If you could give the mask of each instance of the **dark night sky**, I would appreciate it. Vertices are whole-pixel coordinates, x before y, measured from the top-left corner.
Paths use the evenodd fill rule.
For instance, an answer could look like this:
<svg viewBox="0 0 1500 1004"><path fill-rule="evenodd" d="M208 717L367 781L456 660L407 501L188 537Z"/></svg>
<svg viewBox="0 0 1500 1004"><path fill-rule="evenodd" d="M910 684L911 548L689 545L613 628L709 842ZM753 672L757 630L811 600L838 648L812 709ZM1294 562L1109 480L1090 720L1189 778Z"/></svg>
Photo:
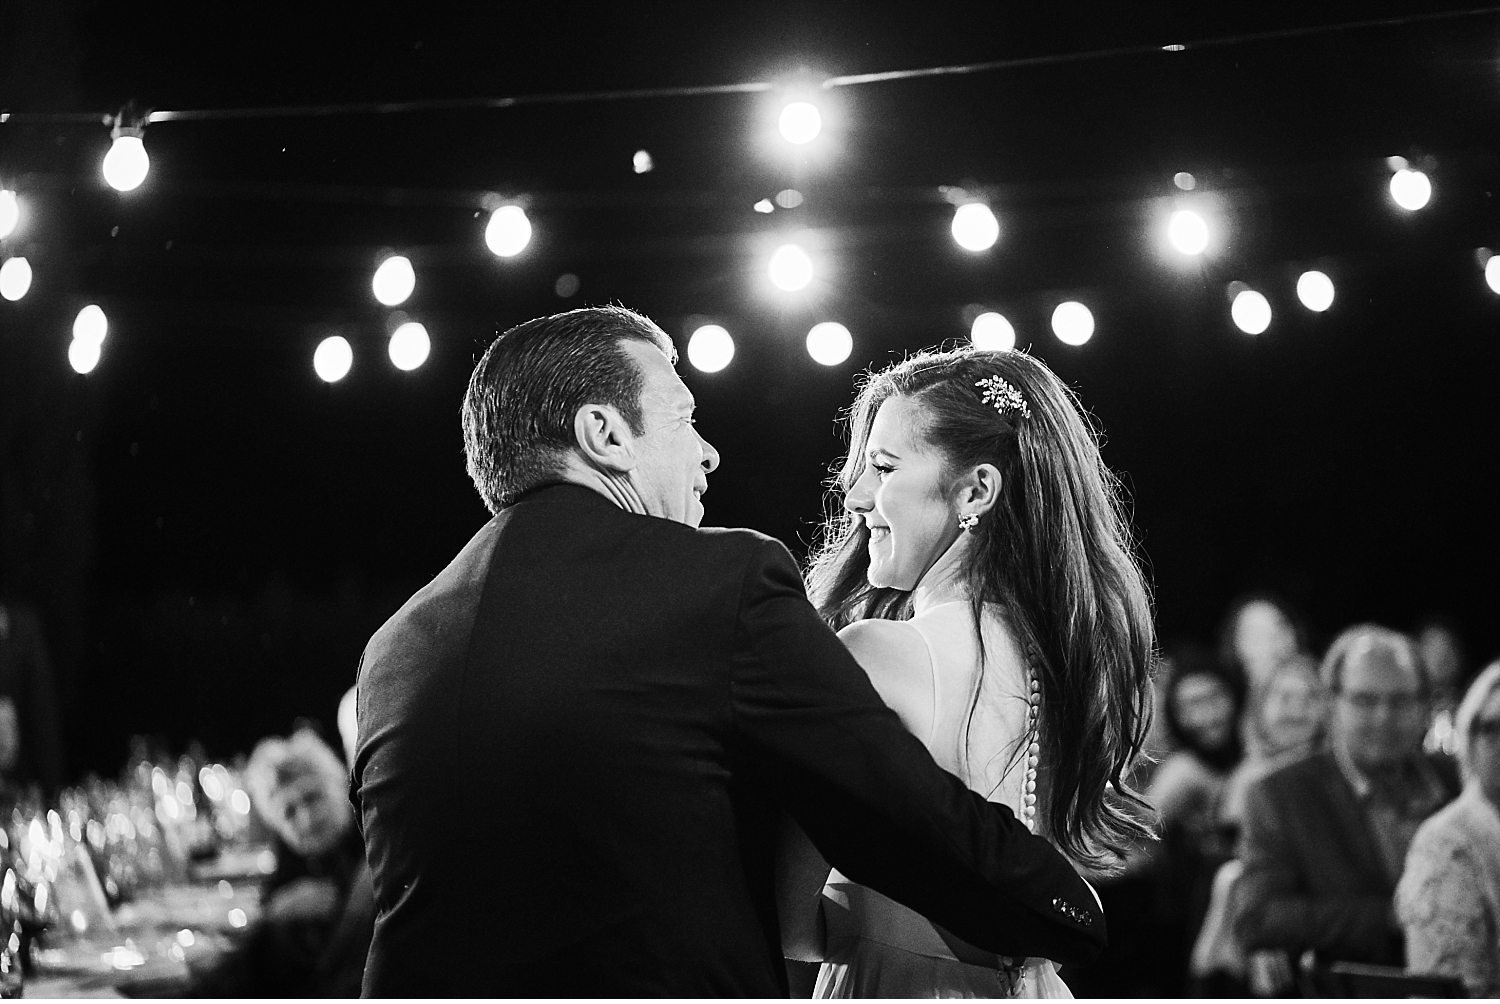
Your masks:
<svg viewBox="0 0 1500 1004"><path fill-rule="evenodd" d="M426 2L401 15L317 15L276 3L179 15L149 5L12 3L0 55L0 178L26 198L30 216L0 253L29 255L38 278L24 301L0 304L0 555L11 590L38 599L50 623L63 681L74 767L114 770L132 731L203 740L226 755L304 715L329 723L367 635L461 546L486 516L463 472L456 410L472 361L496 331L537 314L614 300L648 312L684 344L695 316L726 324L738 340L735 364L716 376L684 371L700 402L701 428L726 457L706 499L709 524L755 526L803 553L822 508L822 482L842 447L834 421L861 368L965 334L968 304L1004 310L1027 345L1075 387L1108 436L1104 455L1127 483L1165 637L1210 638L1230 598L1254 586L1288 593L1323 638L1359 618L1407 626L1429 611L1456 615L1478 660L1495 656L1499 530L1480 492L1493 481L1499 299L1482 284L1475 248L1500 245L1494 122L1500 110L1500 13L1303 33L1294 30L1434 10L1419 4L1260 5L1211 16L1188 4L1126 4L1102 19L1084 5L940 4L491 4L459 14ZM761 95L632 98L404 113L222 117L151 125L152 177L123 197L97 178L107 130L48 116L114 112L129 99L153 109L232 109L582 93L761 81L803 66L828 76L1003 60L1017 64L982 72L838 87L846 117L839 154L823 167L791 164L758 150ZM1184 169L1222 200L1231 236L1211 261L1185 270L1158 254L1148 229ZM413 375L395 372L382 353L389 312L369 297L369 272L387 248L413 259L419 287L404 309L433 333L433 358ZM834 264L800 306L768 297L760 269L767 244L785 227L810 230ZM1000 244L976 257L952 245L942 185L984 190L1002 221ZM484 197L522 197L537 231L525 255L500 263L482 247ZM101 367L85 379L66 370L66 329L81 304L101 302L113 323ZM1385 197L1386 158L1399 154L1430 168L1437 194L1427 211L1406 216ZM1252 339L1229 325L1224 288L1233 279L1264 289L1276 313L1270 331ZM810 323L842 319L857 341L849 363L822 370L800 348ZM1046 328L1052 305L1076 296L1094 308L1098 334L1081 349L1060 345ZM355 343L356 366L344 383L326 387L310 371L312 346L335 330ZM1304 312L1290 292L1297 271L1317 263L1336 277L1339 300L1326 316ZM801 207L764 216L749 207L789 186L807 196ZM652 152L654 172L630 171L637 148ZM1172 54L1152 46L1234 37ZM576 295L555 292L561 274L579 277Z"/></svg>

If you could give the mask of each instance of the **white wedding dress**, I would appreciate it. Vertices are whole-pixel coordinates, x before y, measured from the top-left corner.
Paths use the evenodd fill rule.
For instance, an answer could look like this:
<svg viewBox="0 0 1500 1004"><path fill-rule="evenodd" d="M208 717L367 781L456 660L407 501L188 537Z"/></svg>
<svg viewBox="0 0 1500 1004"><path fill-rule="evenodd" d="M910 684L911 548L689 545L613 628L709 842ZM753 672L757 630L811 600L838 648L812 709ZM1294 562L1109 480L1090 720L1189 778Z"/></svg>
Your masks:
<svg viewBox="0 0 1500 1004"><path fill-rule="evenodd" d="M986 672L972 719L968 712L981 661L969 601L956 591L919 587L914 597L914 617L904 624L921 636L930 658L930 667L913 666L912 673L931 673L932 725L929 734L919 735L938 763L991 801L1007 804L1021 819L1025 784L1029 681L1026 661L999 607L986 606L982 620ZM1073 998L1051 961L1029 958L1018 986L1008 981L997 969L958 962L934 928L918 914L875 892L852 882L834 870L825 885L826 954L813 996L821 998L893 998L988 997ZM934 565L927 578L941 571Z"/></svg>

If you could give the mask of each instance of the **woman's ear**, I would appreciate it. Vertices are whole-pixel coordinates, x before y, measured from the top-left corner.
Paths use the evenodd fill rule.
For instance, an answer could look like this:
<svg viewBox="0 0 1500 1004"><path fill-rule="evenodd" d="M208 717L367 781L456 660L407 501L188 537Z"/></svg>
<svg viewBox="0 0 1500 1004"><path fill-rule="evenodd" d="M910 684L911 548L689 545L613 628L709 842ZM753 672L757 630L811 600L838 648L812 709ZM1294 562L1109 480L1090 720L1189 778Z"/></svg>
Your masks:
<svg viewBox="0 0 1500 1004"><path fill-rule="evenodd" d="M961 514L981 516L985 515L999 503L1003 477L994 465L986 463L970 469L957 483L957 506Z"/></svg>
<svg viewBox="0 0 1500 1004"><path fill-rule="evenodd" d="M634 446L634 436L628 423L616 408L608 405L585 404L575 413L573 426L575 447L583 460L591 466L610 472L623 474L633 469L637 462Z"/></svg>

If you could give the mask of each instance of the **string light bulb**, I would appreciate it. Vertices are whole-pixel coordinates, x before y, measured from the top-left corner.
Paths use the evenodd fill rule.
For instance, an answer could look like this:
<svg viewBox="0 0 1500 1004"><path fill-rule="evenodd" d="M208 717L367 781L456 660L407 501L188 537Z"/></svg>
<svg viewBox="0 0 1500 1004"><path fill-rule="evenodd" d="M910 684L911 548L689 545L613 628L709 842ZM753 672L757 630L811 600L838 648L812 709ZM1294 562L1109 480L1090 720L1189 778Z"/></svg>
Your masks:
<svg viewBox="0 0 1500 1004"><path fill-rule="evenodd" d="M0 266L0 297L13 302L19 300L26 295L31 285L33 276L31 266L25 257L17 256L6 259Z"/></svg>
<svg viewBox="0 0 1500 1004"><path fill-rule="evenodd" d="M523 208L515 203L498 206L492 213L485 232L485 242L490 251L499 257L508 258L516 256L528 246L532 235L532 226Z"/></svg>
<svg viewBox="0 0 1500 1004"><path fill-rule="evenodd" d="M390 255L378 267L372 277L372 291L377 300L385 306L396 306L407 300L415 289L415 275L413 267L409 259L400 255Z"/></svg>
<svg viewBox="0 0 1500 1004"><path fill-rule="evenodd" d="M393 364L400 370L409 372L419 368L429 357L431 345L428 333L424 325L414 321L408 321L399 325L392 334L388 344L388 354Z"/></svg>
<svg viewBox="0 0 1500 1004"><path fill-rule="evenodd" d="M733 338L724 327L714 324L705 324L696 329L690 337L687 351L689 362L698 370L705 373L714 373L724 370L733 359L735 350Z"/></svg>
<svg viewBox="0 0 1500 1004"><path fill-rule="evenodd" d="M319 378L328 383L335 383L343 379L352 368L353 354L351 344L343 336L333 335L322 340L315 351L313 361L314 369Z"/></svg>
<svg viewBox="0 0 1500 1004"><path fill-rule="evenodd" d="M982 202L969 202L957 207L952 218L951 230L954 240L963 248L972 252L980 252L990 249L996 242L999 235L999 224L990 207Z"/></svg>
<svg viewBox="0 0 1500 1004"><path fill-rule="evenodd" d="M1051 319L1051 325L1055 336L1063 343L1072 346L1080 346L1088 342L1094 334L1095 322L1092 313L1086 305L1077 301L1064 301L1054 309Z"/></svg>
<svg viewBox="0 0 1500 1004"><path fill-rule="evenodd" d="M15 231L20 219L20 204L15 192L4 188L0 193L0 239L8 237Z"/></svg>
<svg viewBox="0 0 1500 1004"><path fill-rule="evenodd" d="M822 116L817 106L810 101L798 100L786 104L782 109L778 119L778 130L786 141L794 145L806 145L818 137L822 130Z"/></svg>
<svg viewBox="0 0 1500 1004"><path fill-rule="evenodd" d="M1296 284L1296 292L1300 302L1309 310L1320 313L1326 311L1332 306L1335 296L1335 287L1330 277L1324 272L1317 270L1307 270L1300 275Z"/></svg>
<svg viewBox="0 0 1500 1004"><path fill-rule="evenodd" d="M112 143L102 162L102 173L105 180L111 187L120 192L133 191L143 183L149 173L150 159L143 144L144 116L132 118L127 111L123 111L113 118L111 131Z"/></svg>
<svg viewBox="0 0 1500 1004"><path fill-rule="evenodd" d="M89 304L82 308L76 316L72 329L74 341L90 342L98 345L103 343L108 330L108 320L102 308L95 304Z"/></svg>
<svg viewBox="0 0 1500 1004"><path fill-rule="evenodd" d="M814 325L810 330L806 339L807 352L814 361L824 366L836 366L848 359L852 351L853 344L852 335L846 326L838 322L826 321Z"/></svg>
<svg viewBox="0 0 1500 1004"><path fill-rule="evenodd" d="M1429 178L1423 171L1407 168L1403 168L1394 172L1389 183L1390 195L1397 205L1408 211L1416 211L1425 207L1430 201L1432 194L1432 186Z"/></svg>
<svg viewBox="0 0 1500 1004"><path fill-rule="evenodd" d="M971 343L976 349L999 351L1012 351L1016 343L1016 333L1010 321L998 312L987 311L977 315L972 322L970 338Z"/></svg>

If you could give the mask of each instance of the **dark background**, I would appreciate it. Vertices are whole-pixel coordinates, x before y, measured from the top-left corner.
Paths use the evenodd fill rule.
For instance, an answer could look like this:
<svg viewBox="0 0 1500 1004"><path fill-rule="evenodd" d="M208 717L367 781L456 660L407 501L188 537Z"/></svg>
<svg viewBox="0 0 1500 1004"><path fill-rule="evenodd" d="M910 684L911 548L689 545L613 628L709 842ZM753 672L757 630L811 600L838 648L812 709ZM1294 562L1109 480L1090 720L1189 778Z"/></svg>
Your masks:
<svg viewBox="0 0 1500 1004"><path fill-rule="evenodd" d="M739 352L722 374L683 373L700 401L700 428L725 456L707 497L707 524L755 526L804 555L823 507L823 483L843 447L835 421L862 369L965 334L975 304L1005 311L1025 345L1074 385L1106 434L1105 457L1127 484L1165 638L1211 639L1230 600L1247 588L1276 588L1296 602L1321 640L1358 619L1409 627L1429 612L1456 617L1476 663L1496 655L1495 381L1500 372L1500 300L1483 283L1480 248L1497 244L1500 15L1457 4L1256 4L1210 14L1200 4L716 3L410 5L196 5L10 3L0 48L0 185L19 190L30 214L0 253L28 255L37 277L23 301L0 303L0 578L45 616L65 703L71 770L116 771L135 732L227 756L304 715L329 725L368 635L463 544L487 517L464 474L457 411L471 364L497 331L539 313L619 301L652 315L684 346L697 317L727 325ZM767 128L767 94L621 96L619 92L768 81L805 66L817 77L993 62L1000 67L834 88L845 115L838 154L820 166L770 155L756 141ZM1153 231L1181 170L1222 199L1231 237L1213 258L1186 269L1160 254ZM368 292L371 269L391 249L413 259L419 285L403 309L432 333L433 357L416 373L398 373L383 355L390 314ZM98 119L133 100L148 109L215 112L149 126L150 178L133 194L110 191L97 172L110 138ZM810 230L833 264L799 305L768 295L763 256L787 228ZM952 244L943 185L987 193L1003 226L996 248L971 256ZM501 262L482 246L487 197L521 198L537 231L524 255ZM87 301L104 305L112 327L99 368L81 378L65 362L71 318ZM1426 211L1406 215L1388 200L1386 158L1400 155L1429 170L1436 194ZM1264 290L1276 314L1269 332L1250 338L1230 325L1225 286L1237 279ZM801 338L817 319L843 320L857 340L848 363L825 370L806 358ZM1075 296L1094 309L1097 335L1081 349L1061 345L1047 329L1052 306ZM341 384L323 385L310 368L316 341L337 331L355 343L355 368ZM541 95L594 98L376 113L329 106ZM1291 283L1310 264L1333 274L1339 297L1325 316L1299 307ZM763 216L751 205L794 186L804 205ZM330 114L228 114L282 105ZM633 174L630 156L644 147L656 170Z"/></svg>

